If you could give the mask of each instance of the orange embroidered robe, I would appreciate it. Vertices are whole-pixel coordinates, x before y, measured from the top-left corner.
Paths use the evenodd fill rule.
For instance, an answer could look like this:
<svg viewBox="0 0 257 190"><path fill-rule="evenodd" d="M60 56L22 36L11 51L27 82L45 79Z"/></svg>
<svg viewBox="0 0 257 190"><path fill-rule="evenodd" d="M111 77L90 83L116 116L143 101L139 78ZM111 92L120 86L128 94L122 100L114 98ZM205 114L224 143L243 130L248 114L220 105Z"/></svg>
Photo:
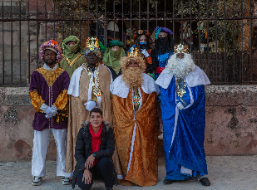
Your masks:
<svg viewBox="0 0 257 190"><path fill-rule="evenodd" d="M124 90L124 85L121 80L121 75L114 82L112 91L113 119L114 129L118 154L124 178L125 179L118 182L123 185L128 185L151 186L156 184L158 180L157 146L157 140L158 124L157 111L156 92L154 91L144 90L148 87L140 88L141 100L141 105L137 111L134 111L132 97L132 89L129 89L128 95L123 98L119 96L120 89ZM150 83L154 86L154 80L149 76L143 73L144 77L145 85ZM119 90L115 90L115 88L119 88Z"/></svg>

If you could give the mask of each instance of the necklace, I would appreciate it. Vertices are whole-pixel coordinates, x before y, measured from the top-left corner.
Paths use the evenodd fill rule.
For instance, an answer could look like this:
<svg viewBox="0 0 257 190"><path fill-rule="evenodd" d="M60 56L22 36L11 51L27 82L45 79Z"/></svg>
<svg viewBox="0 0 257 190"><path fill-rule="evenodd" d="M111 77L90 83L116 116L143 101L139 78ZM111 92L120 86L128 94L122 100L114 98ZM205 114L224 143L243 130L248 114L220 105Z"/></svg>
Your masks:
<svg viewBox="0 0 257 190"><path fill-rule="evenodd" d="M140 96L137 88L133 88L133 98L134 108L136 112L139 108L140 104Z"/></svg>
<svg viewBox="0 0 257 190"><path fill-rule="evenodd" d="M186 88L186 84L184 83L184 79L177 79L176 81L177 93L177 94L181 99L186 92L185 89Z"/></svg>
<svg viewBox="0 0 257 190"><path fill-rule="evenodd" d="M87 69L88 76L90 76L90 82L92 83L93 93L96 97L100 97L102 93L101 92L100 86L99 75L99 68L97 67L95 68L95 72L91 71L88 66ZM94 72L95 74L95 82L94 82L93 78L94 80Z"/></svg>

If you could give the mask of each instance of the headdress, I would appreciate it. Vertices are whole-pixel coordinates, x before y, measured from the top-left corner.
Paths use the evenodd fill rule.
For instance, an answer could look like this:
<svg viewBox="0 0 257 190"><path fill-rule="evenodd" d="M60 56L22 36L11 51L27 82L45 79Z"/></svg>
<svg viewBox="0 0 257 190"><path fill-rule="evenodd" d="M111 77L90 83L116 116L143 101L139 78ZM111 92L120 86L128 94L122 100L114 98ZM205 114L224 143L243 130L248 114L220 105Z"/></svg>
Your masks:
<svg viewBox="0 0 257 190"><path fill-rule="evenodd" d="M134 39L136 40L136 38L140 35L145 35L149 37L150 39L150 35L151 35L149 31L145 30L140 30L136 31L134 35Z"/></svg>
<svg viewBox="0 0 257 190"><path fill-rule="evenodd" d="M83 53L82 49L80 45L80 41L76 36L72 35L69 36L63 40L62 44L62 48L63 54L64 56L70 59L72 59L75 53L79 52L81 54ZM68 46L67 43L69 42L73 42L77 43L73 46Z"/></svg>
<svg viewBox="0 0 257 190"><path fill-rule="evenodd" d="M176 46L175 44L174 50L174 54L177 53L185 53L189 54L189 52L188 45L184 44L185 45L181 44L177 44Z"/></svg>
<svg viewBox="0 0 257 190"><path fill-rule="evenodd" d="M61 49L56 41L52 40L50 40L45 42L40 46L39 51L39 55L42 61L44 61L44 57L43 59L45 52L45 50L49 49L50 50L55 52L56 54L56 63L60 62L62 58L62 53Z"/></svg>
<svg viewBox="0 0 257 190"><path fill-rule="evenodd" d="M129 58L133 58L138 57L142 58L142 55L138 48L131 47L130 52L127 53L127 57Z"/></svg>
<svg viewBox="0 0 257 190"><path fill-rule="evenodd" d="M108 47L118 46L123 48L124 45L125 44L118 40L114 40L110 41L110 43L108 45Z"/></svg>
<svg viewBox="0 0 257 190"><path fill-rule="evenodd" d="M99 43L97 38L91 37L92 38L88 37L86 44L86 48L90 48L90 50L93 50L95 48L99 48Z"/></svg>
<svg viewBox="0 0 257 190"><path fill-rule="evenodd" d="M155 39L158 39L158 36L160 32L165 32L169 34L170 35L174 34L173 33L171 30L165 27L158 27L158 26L154 29L155 33Z"/></svg>
<svg viewBox="0 0 257 190"><path fill-rule="evenodd" d="M93 52L94 53L99 57L101 57L101 53L99 47L99 42L97 38L95 37L96 38L92 37L88 37L87 41L86 42L86 47L84 51L84 56L86 56L89 52Z"/></svg>

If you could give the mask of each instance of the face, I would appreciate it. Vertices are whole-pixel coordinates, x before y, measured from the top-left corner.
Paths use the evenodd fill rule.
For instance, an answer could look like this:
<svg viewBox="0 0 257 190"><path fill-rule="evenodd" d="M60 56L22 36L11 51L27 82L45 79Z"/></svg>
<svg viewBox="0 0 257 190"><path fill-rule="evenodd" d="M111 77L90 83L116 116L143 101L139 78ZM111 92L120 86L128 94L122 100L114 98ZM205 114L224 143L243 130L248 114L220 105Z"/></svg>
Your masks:
<svg viewBox="0 0 257 190"><path fill-rule="evenodd" d="M45 62L47 65L51 65L55 64L56 60L56 53L50 50L46 50L44 54L44 58L43 56Z"/></svg>
<svg viewBox="0 0 257 190"><path fill-rule="evenodd" d="M90 52L84 57L86 58L89 65L92 66L96 66L97 62L98 64L99 59L95 53L91 52Z"/></svg>
<svg viewBox="0 0 257 190"><path fill-rule="evenodd" d="M119 50L119 46L115 46L111 47L112 51L118 51Z"/></svg>
<svg viewBox="0 0 257 190"><path fill-rule="evenodd" d="M184 53L177 53L176 56L177 58L182 59L184 58Z"/></svg>
<svg viewBox="0 0 257 190"><path fill-rule="evenodd" d="M91 124L92 128L96 128L100 127L103 120L103 118L100 113L94 112L92 112L89 119Z"/></svg>
<svg viewBox="0 0 257 190"><path fill-rule="evenodd" d="M158 34L158 38L163 38L167 36L168 34L165 32L161 32Z"/></svg>
<svg viewBox="0 0 257 190"><path fill-rule="evenodd" d="M70 46L74 46L76 43L77 42L69 41L71 42L67 42L66 45Z"/></svg>
<svg viewBox="0 0 257 190"><path fill-rule="evenodd" d="M129 64L128 62L128 67L139 67L138 63L133 59L130 59Z"/></svg>
<svg viewBox="0 0 257 190"><path fill-rule="evenodd" d="M140 38L139 42L143 42L147 43L147 39L146 35L142 35Z"/></svg>

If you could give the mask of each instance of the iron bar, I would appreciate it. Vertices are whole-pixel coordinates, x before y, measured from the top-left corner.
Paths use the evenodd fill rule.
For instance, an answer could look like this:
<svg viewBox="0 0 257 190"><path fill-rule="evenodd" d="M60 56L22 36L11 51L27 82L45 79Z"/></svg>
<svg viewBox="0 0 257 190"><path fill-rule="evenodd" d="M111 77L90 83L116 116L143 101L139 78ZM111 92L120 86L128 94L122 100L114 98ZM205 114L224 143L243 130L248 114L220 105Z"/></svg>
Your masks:
<svg viewBox="0 0 257 190"><path fill-rule="evenodd" d="M224 67L223 71L224 75L224 79L226 82L226 77L227 79L226 74L226 23L224 19ZM224 0L224 17L226 17L226 0Z"/></svg>
<svg viewBox="0 0 257 190"><path fill-rule="evenodd" d="M90 36L89 31L90 31L89 20L89 0L88 1L87 9L88 8L87 14L87 18L88 30L88 38Z"/></svg>
<svg viewBox="0 0 257 190"><path fill-rule="evenodd" d="M158 24L157 22L158 12L157 14L158 9L157 4L158 6L157 1L155 1L155 12L156 18L155 16L156 22L156 28Z"/></svg>
<svg viewBox="0 0 257 190"><path fill-rule="evenodd" d="M71 19L56 19L54 20L53 18L43 19L27 18L23 19L15 18L11 19L9 18L5 18L0 20L5 22L16 21L45 21L49 22L58 21L71 21ZM202 19L196 18L185 17L181 18L181 17L179 18L158 18L149 18L150 21L160 21L167 20L167 21L171 20L182 21L180 20L186 21L190 20L195 21L204 21L213 20L213 18L200 18ZM226 21L239 20L239 21L247 19L257 19L257 17L238 17L236 18L217 18L217 21ZM136 21L140 20L143 21L147 21L147 18L140 18L142 19L134 18L124 18L124 21L131 21L129 20ZM91 18L87 19L81 19L81 21L88 21L86 20L92 21L97 20L94 18ZM79 19L72 19L72 21L79 21ZM111 19L104 19L107 20L113 20ZM115 19L118 20L122 20L120 19Z"/></svg>
<svg viewBox="0 0 257 190"><path fill-rule="evenodd" d="M115 7L115 0L113 0L113 11L114 15L113 13L114 19L114 39L116 39L116 14L115 10L116 12Z"/></svg>
<svg viewBox="0 0 257 190"><path fill-rule="evenodd" d="M175 40L175 8L174 1L176 0L173 0L173 40Z"/></svg>
<svg viewBox="0 0 257 190"><path fill-rule="evenodd" d="M209 20L207 20L207 58L208 72L208 77L210 75L210 71L209 56ZM207 0L207 17L209 17L209 0Z"/></svg>
<svg viewBox="0 0 257 190"><path fill-rule="evenodd" d="M217 81L218 72L217 74L218 67L217 60L218 56L217 58L217 0L215 0L215 38L216 48L215 46L216 50L216 55L215 53L216 57L215 55L216 59L215 62L216 60L216 73L215 71L216 75L216 83Z"/></svg>
<svg viewBox="0 0 257 190"><path fill-rule="evenodd" d="M250 0L249 5L250 3L249 7L250 5L250 11L249 9L250 13L250 43L249 41L250 45L250 69L251 67L250 79L252 82L252 65L253 67L252 62L252 1Z"/></svg>
<svg viewBox="0 0 257 190"><path fill-rule="evenodd" d="M5 56L5 50L4 52L5 48L4 35L5 37L4 32L4 21L2 21L2 44L3 48L2 50L3 54L2 59L3 57L2 66L2 81L4 85L5 83L5 79L4 75L5 77L5 71L4 73L5 69L5 58L4 54ZM4 18L4 4L2 0L2 18Z"/></svg>
<svg viewBox="0 0 257 190"><path fill-rule="evenodd" d="M54 9L53 7L54 11L54 40L56 40L55 37L55 22L56 24L55 17L55 0L54 1Z"/></svg>
<svg viewBox="0 0 257 190"><path fill-rule="evenodd" d="M19 77L20 85L22 83L21 72L21 66L22 68L21 63L21 21L19 21L19 70L20 74L19 72ZM21 3L19 0L19 16L21 19Z"/></svg>
<svg viewBox="0 0 257 190"><path fill-rule="evenodd" d="M45 1L45 41L47 41L47 5L46 0Z"/></svg>
<svg viewBox="0 0 257 190"><path fill-rule="evenodd" d="M130 30L131 28L130 35L130 46L132 43L132 36L133 38L132 33L133 30L132 25L132 10L133 12L132 5L132 0L130 0Z"/></svg>
<svg viewBox="0 0 257 190"><path fill-rule="evenodd" d="M141 1L140 0L138 1L139 3L139 30L141 30L141 19L140 21L141 17Z"/></svg>
<svg viewBox="0 0 257 190"><path fill-rule="evenodd" d="M232 40L233 38L233 63L232 67L233 71L233 81L235 81L235 33L234 35L235 28L235 21L234 20L232 21L233 25L233 30L232 34L233 32L232 36L233 34ZM233 0L233 4L232 13L234 19L234 13L235 15L234 11L234 8L235 0Z"/></svg>
<svg viewBox="0 0 257 190"><path fill-rule="evenodd" d="M27 27L28 32L27 30L28 36L28 43L27 41L28 45L27 52L28 52L27 57L27 62L28 60L27 65L27 82L29 85L30 81L30 21L28 18ZM28 4L28 11L27 18L31 17L30 16L29 13L30 15L29 1L27 2Z"/></svg>
<svg viewBox="0 0 257 190"><path fill-rule="evenodd" d="M11 84L13 84L13 22L11 22ZM13 16L12 11L12 0L11 1L11 12L10 16L11 14L11 20Z"/></svg>
<svg viewBox="0 0 257 190"><path fill-rule="evenodd" d="M149 0L147 0L147 29L149 32Z"/></svg>
<svg viewBox="0 0 257 190"><path fill-rule="evenodd" d="M37 31L37 35L36 40L37 50L36 48L37 52L37 53L36 68L40 67L38 66L39 56L39 50L38 52L39 48L39 41L38 43L39 40L39 36L38 38L39 34L39 28L38 24L39 26L38 17L39 14L38 9L38 0L37 1L37 22L36 20L37 27L36 25Z"/></svg>
<svg viewBox="0 0 257 190"><path fill-rule="evenodd" d="M107 38L107 22L106 17L107 19L107 12L105 8L105 13L104 22L103 20L104 24L104 45L107 46L107 41L108 43ZM107 2L106 1L108 0L106 0L105 1L105 6L106 8Z"/></svg>
<svg viewBox="0 0 257 190"><path fill-rule="evenodd" d="M98 37L98 31L99 33L98 28L98 0L96 0L96 37Z"/></svg>
<svg viewBox="0 0 257 190"><path fill-rule="evenodd" d="M190 35L189 33L190 37L190 54L192 51L192 21L190 20ZM190 19L192 17L192 0L190 0Z"/></svg>
<svg viewBox="0 0 257 190"><path fill-rule="evenodd" d="M123 26L124 22L123 18L124 20L123 9L123 0L122 1L122 37L121 41L125 43L123 44L126 44L126 41L124 39L124 27Z"/></svg>
<svg viewBox="0 0 257 190"><path fill-rule="evenodd" d="M243 57L244 57L243 48L243 27L244 29L243 23L243 19L242 22L242 28L241 33L242 31L242 37L241 35L242 39L242 65L241 63L242 67L242 73L241 77L242 83L244 80L244 76L243 78L244 74L244 68L243 70L244 66ZM243 8L243 1L241 1L241 15L243 18L243 11L244 13Z"/></svg>
<svg viewBox="0 0 257 190"><path fill-rule="evenodd" d="M166 27L166 23L167 13L167 7L166 0L164 0L164 19L165 17L164 23L164 27Z"/></svg>
<svg viewBox="0 0 257 190"><path fill-rule="evenodd" d="M79 0L79 34L80 44L82 39L81 32L81 0Z"/></svg>
<svg viewBox="0 0 257 190"><path fill-rule="evenodd" d="M183 43L183 32L184 34L183 27L183 8L184 10L183 4L183 0L181 0L181 26L180 30L181 30L180 34L182 35L180 35L181 37L180 41L182 45Z"/></svg>
<svg viewBox="0 0 257 190"><path fill-rule="evenodd" d="M70 26L71 25L70 31L71 29L71 35L73 35L73 7L72 0L70 0L70 8L71 6L70 16L71 20L70 18L71 22Z"/></svg>

